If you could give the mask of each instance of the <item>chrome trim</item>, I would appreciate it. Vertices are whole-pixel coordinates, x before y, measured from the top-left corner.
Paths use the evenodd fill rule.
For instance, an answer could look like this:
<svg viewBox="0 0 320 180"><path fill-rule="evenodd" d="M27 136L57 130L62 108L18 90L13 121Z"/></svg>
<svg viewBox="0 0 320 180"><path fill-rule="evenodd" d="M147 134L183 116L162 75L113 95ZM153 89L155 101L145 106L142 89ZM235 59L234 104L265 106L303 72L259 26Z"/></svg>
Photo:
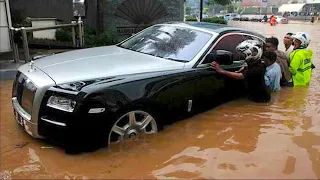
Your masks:
<svg viewBox="0 0 320 180"><path fill-rule="evenodd" d="M45 118L41 118L41 120L46 121L46 122L60 126L66 127L66 123L57 122L55 121L49 120Z"/></svg>
<svg viewBox="0 0 320 180"><path fill-rule="evenodd" d="M67 110L60 107L56 105L48 104L49 103L45 104L49 107L59 110L66 112L73 112L74 110L75 109L70 110Z"/></svg>
<svg viewBox="0 0 320 180"><path fill-rule="evenodd" d="M26 112L20 105L16 97L13 97L12 100L12 104L15 112L19 114L22 118L23 120L23 124L19 122L18 123L23 126L25 131L30 135L35 138L45 138L38 134L38 124L33 122L31 118L31 115ZM17 122L17 119L16 120Z"/></svg>
<svg viewBox="0 0 320 180"><path fill-rule="evenodd" d="M91 108L88 113L101 113L105 111L105 108Z"/></svg>
<svg viewBox="0 0 320 180"><path fill-rule="evenodd" d="M71 91L63 89L52 87L50 87L49 90L52 91L64 93L69 94L75 95L79 94L79 92L73 91Z"/></svg>
<svg viewBox="0 0 320 180"><path fill-rule="evenodd" d="M14 108L19 114L20 115L25 119L30 122L31 122L31 115L26 112L20 105L16 97L13 97L12 99L12 103Z"/></svg>

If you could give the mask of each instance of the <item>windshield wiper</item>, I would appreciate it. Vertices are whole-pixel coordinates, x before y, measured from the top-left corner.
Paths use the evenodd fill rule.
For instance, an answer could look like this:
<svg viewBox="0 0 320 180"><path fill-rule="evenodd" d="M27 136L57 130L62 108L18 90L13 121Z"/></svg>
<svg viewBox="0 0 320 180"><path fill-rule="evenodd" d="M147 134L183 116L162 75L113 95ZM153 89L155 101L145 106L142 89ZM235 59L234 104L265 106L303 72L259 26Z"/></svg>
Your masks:
<svg viewBox="0 0 320 180"><path fill-rule="evenodd" d="M177 59L171 58L165 58L163 59L171 60L179 62L184 62L184 63L189 61Z"/></svg>

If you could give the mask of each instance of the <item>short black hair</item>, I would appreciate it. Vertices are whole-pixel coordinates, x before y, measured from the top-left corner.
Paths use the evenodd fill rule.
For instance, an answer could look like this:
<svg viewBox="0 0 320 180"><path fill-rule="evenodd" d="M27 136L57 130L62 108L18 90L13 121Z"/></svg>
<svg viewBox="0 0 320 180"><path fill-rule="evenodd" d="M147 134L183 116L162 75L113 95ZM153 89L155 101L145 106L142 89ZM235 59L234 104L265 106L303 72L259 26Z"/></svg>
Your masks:
<svg viewBox="0 0 320 180"><path fill-rule="evenodd" d="M277 38L275 37L269 37L271 38L266 38L266 43L271 43L274 47L278 48L279 42Z"/></svg>
<svg viewBox="0 0 320 180"><path fill-rule="evenodd" d="M272 63L276 61L277 57L277 54L275 52L271 51L265 51L263 54L263 58L265 58L269 59Z"/></svg>
<svg viewBox="0 0 320 180"><path fill-rule="evenodd" d="M288 32L286 35L292 36L293 34L294 33Z"/></svg>

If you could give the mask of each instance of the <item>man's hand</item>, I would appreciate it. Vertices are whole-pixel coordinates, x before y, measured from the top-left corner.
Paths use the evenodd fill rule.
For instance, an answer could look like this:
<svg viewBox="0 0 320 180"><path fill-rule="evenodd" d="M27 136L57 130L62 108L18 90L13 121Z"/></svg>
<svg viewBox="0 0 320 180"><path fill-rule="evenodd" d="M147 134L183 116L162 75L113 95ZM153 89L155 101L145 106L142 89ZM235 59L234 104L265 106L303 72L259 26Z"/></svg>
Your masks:
<svg viewBox="0 0 320 180"><path fill-rule="evenodd" d="M216 61L214 61L211 63L211 67L215 70L217 71L215 72L221 73L225 72L224 71Z"/></svg>

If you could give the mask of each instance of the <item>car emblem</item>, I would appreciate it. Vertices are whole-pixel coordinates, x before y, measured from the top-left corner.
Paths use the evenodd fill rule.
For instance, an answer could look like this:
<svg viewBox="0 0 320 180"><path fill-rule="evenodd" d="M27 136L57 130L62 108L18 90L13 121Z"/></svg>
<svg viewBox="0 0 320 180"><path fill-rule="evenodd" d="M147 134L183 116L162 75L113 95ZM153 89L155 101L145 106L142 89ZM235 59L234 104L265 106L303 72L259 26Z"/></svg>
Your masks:
<svg viewBox="0 0 320 180"><path fill-rule="evenodd" d="M33 72L35 70L34 65L34 61L31 61L29 64L30 68L29 72Z"/></svg>

